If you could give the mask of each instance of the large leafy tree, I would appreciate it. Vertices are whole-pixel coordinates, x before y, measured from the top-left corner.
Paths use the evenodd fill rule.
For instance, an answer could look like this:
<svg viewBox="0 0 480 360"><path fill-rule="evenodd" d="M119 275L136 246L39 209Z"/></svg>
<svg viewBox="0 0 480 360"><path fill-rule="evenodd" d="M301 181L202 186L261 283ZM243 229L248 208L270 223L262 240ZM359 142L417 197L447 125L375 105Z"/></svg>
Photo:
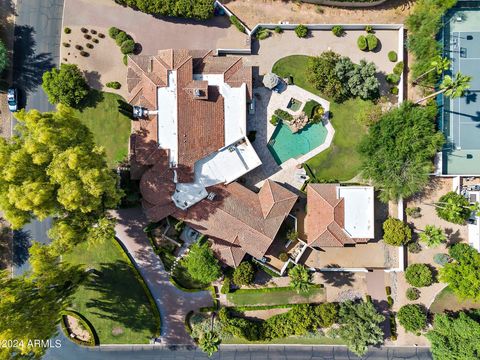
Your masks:
<svg viewBox="0 0 480 360"><path fill-rule="evenodd" d="M191 246L189 253L184 259L185 266L190 276L196 280L205 283L209 283L219 278L221 274L221 269L217 259L214 255L212 250L207 243L201 244L197 242Z"/></svg>
<svg viewBox="0 0 480 360"><path fill-rule="evenodd" d="M47 95L50 103L55 104L60 103L72 107L77 107L85 98L89 92L89 88L83 75L77 65L71 64L61 64L60 69L54 68L50 71L44 72L42 79L42 87Z"/></svg>
<svg viewBox="0 0 480 360"><path fill-rule="evenodd" d="M350 92L353 96L357 96L363 99L376 99L379 95L380 84L376 76L377 69L375 64L372 62L368 62L362 59L359 64L354 66L354 68L349 77L348 81L348 85Z"/></svg>
<svg viewBox="0 0 480 360"><path fill-rule="evenodd" d="M346 301L340 305L339 314L339 328L332 331L333 335L339 336L346 344L349 349L359 356L363 356L367 351L369 345L376 345L382 343L384 334L380 326L381 323L385 320L384 316L378 313L371 302L363 302L355 303L351 301Z"/></svg>
<svg viewBox="0 0 480 360"><path fill-rule="evenodd" d="M6 69L9 63L8 51L4 43L0 40L0 74Z"/></svg>
<svg viewBox="0 0 480 360"><path fill-rule="evenodd" d="M240 286L244 285L248 285L252 283L254 279L255 275L255 270L251 262L243 261L234 271L233 276L233 280L236 285Z"/></svg>
<svg viewBox="0 0 480 360"><path fill-rule="evenodd" d="M475 360L480 358L480 323L477 318L461 311L457 316L442 314L437 314L434 319L433 326L433 330L429 331L426 335L431 344L431 350L435 360Z"/></svg>
<svg viewBox="0 0 480 360"><path fill-rule="evenodd" d="M112 222L104 215L107 209L116 206L122 194L117 188L117 177L107 166L103 150L94 145L92 136L87 127L74 117L71 110L59 104L56 112L41 113L35 110L18 113L18 135L9 140L0 139L0 206L6 219L16 228L20 228L34 218L43 219L52 215L55 219L51 233L53 238L62 238L64 242L62 248L68 250L68 246L84 239L86 235L95 235L95 242L106 232L113 229Z"/></svg>
<svg viewBox="0 0 480 360"><path fill-rule="evenodd" d="M345 87L337 74L336 65L341 59L340 55L332 51L327 51L316 57L309 58L307 73L308 75L308 80L313 86L319 90L326 96L331 98L335 101L340 101L345 99L348 95L348 91Z"/></svg>
<svg viewBox="0 0 480 360"><path fill-rule="evenodd" d="M369 128L369 132L360 145L360 153L363 158L363 177L372 180L373 184L381 190L380 199L383 201L396 200L401 197L408 197L420 191L429 181L429 175L433 169L433 158L440 149L444 141L444 135L435 129L436 106L432 105L425 107L416 106L410 102L406 102L399 107L383 114L379 121Z"/></svg>
<svg viewBox="0 0 480 360"><path fill-rule="evenodd" d="M472 299L476 301L480 301L480 254L474 249L467 244L460 243L454 245L449 249L449 253L453 261L444 265L444 267L439 270L439 277L442 282L448 283L449 286L458 297L462 299Z"/></svg>
<svg viewBox="0 0 480 360"><path fill-rule="evenodd" d="M312 287L311 275L308 271L306 267L302 265L297 265L289 270L288 274L290 278L290 285L299 293L306 293Z"/></svg>
<svg viewBox="0 0 480 360"><path fill-rule="evenodd" d="M469 217L472 212L478 209L478 204L470 204L467 198L462 195L452 191L445 194L446 195L441 196L438 202L434 204L436 208L437 215L442 219L456 224L464 224Z"/></svg>
<svg viewBox="0 0 480 360"><path fill-rule="evenodd" d="M114 0L116 3L129 6L135 9L138 9L143 12L160 15L190 18L205 20L213 16L214 12L214 0L197 0L193 1L175 0Z"/></svg>
<svg viewBox="0 0 480 360"><path fill-rule="evenodd" d="M66 309L70 305L71 297L85 277L85 272L79 267L72 267L62 262L48 250L47 246L34 243L30 251L32 270L29 274L13 278L6 273L0 273L0 315L2 319L0 323L0 341L14 339L18 340L19 347L1 347L0 352L0 359L25 358L40 358L45 351L44 347L29 345L29 341L34 339L45 340L52 338L57 332L57 326L61 318L61 311Z"/></svg>
<svg viewBox="0 0 480 360"><path fill-rule="evenodd" d="M447 239L445 234L442 228L434 226L435 225L426 225L425 230L419 235L420 241L424 242L429 248L437 247L438 246L442 243L446 242Z"/></svg>

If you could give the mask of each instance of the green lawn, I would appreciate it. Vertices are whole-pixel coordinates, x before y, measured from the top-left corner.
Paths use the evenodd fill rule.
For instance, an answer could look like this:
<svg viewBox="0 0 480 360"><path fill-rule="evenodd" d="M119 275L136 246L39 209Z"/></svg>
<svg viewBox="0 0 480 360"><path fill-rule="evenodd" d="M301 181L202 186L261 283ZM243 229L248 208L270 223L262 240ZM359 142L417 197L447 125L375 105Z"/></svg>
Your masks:
<svg viewBox="0 0 480 360"><path fill-rule="evenodd" d="M99 338L101 344L147 344L159 328L157 310L151 306L144 288L139 281L129 259L114 238L102 244L89 246L85 243L80 244L70 253L63 256L64 261L74 264L84 264L86 269L93 269L91 276L77 291L73 299L72 309L82 314L93 326Z"/></svg>
<svg viewBox="0 0 480 360"><path fill-rule="evenodd" d="M227 294L227 300L236 306L272 305L292 304L301 303L317 303L325 301L325 293L323 288L317 287L313 287L307 292L303 294L299 294L293 289L289 287L281 287L279 288L268 288L272 291L265 291L265 289L252 289L238 290L232 293Z"/></svg>
<svg viewBox="0 0 480 360"><path fill-rule="evenodd" d="M105 92L100 92L92 89L86 102L87 106L81 110L75 111L76 116L86 125L87 125L94 135L95 143L104 147L106 152L108 162L110 166L114 166L117 162L122 160L127 156L128 150L128 141L131 130L131 119L119 111L119 101L125 101L122 97L116 94Z"/></svg>
<svg viewBox="0 0 480 360"><path fill-rule="evenodd" d="M450 288L446 287L438 294L433 302L430 307L430 311L433 313L442 313L446 310L452 311L456 312L457 311L469 309L480 309L480 302L475 302L471 300L459 300Z"/></svg>
<svg viewBox="0 0 480 360"><path fill-rule="evenodd" d="M330 102L330 106L331 122L335 130L335 133L332 145L326 150L306 162L315 177L319 180L331 180L346 181L355 177L359 173L361 162L360 157L357 151L358 144L366 133L366 129L358 120L358 116L364 111L374 104L370 101L366 101L359 99L351 99L341 103ZM307 81L306 69L307 69L309 56L301 55L292 55L278 60L273 66L272 71L282 77L292 76L294 84L307 90L330 101Z"/></svg>

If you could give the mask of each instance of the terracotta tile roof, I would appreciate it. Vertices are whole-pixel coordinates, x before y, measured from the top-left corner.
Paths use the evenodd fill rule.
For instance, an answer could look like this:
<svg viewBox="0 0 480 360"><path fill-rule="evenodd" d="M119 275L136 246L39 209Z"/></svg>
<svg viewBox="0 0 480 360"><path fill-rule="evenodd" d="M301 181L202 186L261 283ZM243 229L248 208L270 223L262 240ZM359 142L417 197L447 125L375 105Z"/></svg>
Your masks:
<svg viewBox="0 0 480 360"><path fill-rule="evenodd" d="M355 240L349 237L347 233L343 230L344 224L344 198L338 199L336 190L337 184L309 184L307 187L307 202L308 206L305 221L305 231L307 238L307 242L310 246L319 247L343 246L347 244L356 244Z"/></svg>
<svg viewBox="0 0 480 360"><path fill-rule="evenodd" d="M274 198L271 209L276 209L264 216L262 209L262 199L259 194L255 193L236 182L227 186L219 185L214 186L208 190L216 194L213 201L205 199L185 211L177 211L174 216L181 218L194 228L211 238L213 242L227 246L225 242L232 247L231 251L239 251L234 247L239 247L245 252L257 258L263 257L273 241L282 223L293 207L298 197L280 185L268 180L262 189L261 193L266 186ZM226 257L225 251L222 247L222 256Z"/></svg>
<svg viewBox="0 0 480 360"><path fill-rule="evenodd" d="M225 81L231 86L238 87L245 83L247 84L247 96L251 98L252 78L252 72L251 67L244 67L241 57L233 57L215 56L211 50L200 50L168 49L159 51L157 55L129 55L127 78L127 86L129 93L129 103L145 107L149 109L157 109L157 88L167 86L169 70L177 70L177 76L178 168L179 182L193 182L193 165L197 161L225 146L224 101L217 86L208 86L205 82L193 80L193 74L224 74ZM150 140L158 141L156 117L152 117L152 122L139 122L137 127L133 131L137 133L141 132ZM194 96L194 92L197 87L202 93L201 97ZM141 159L146 157L137 153L137 157Z"/></svg>
<svg viewBox="0 0 480 360"><path fill-rule="evenodd" d="M232 267L237 267L241 262L246 254L240 245L240 240L239 242L238 236L232 243L224 241L216 240L218 241L213 241L212 245L212 249L218 258L223 262L228 265Z"/></svg>

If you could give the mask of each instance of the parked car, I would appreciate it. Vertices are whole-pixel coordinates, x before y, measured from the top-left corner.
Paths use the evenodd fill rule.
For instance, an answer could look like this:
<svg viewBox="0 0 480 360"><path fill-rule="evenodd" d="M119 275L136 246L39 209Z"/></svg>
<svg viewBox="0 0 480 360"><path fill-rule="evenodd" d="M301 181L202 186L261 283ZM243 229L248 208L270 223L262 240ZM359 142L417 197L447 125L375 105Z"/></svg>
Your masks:
<svg viewBox="0 0 480 360"><path fill-rule="evenodd" d="M18 92L16 88L9 88L7 92L7 99L9 110L12 112L16 112L18 109Z"/></svg>

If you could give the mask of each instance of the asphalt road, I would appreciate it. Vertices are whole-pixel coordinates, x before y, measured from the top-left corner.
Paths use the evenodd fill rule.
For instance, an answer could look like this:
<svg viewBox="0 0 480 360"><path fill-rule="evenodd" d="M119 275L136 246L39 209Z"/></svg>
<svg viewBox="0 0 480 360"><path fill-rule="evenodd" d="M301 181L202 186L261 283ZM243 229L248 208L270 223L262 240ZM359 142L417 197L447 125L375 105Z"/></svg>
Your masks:
<svg viewBox="0 0 480 360"><path fill-rule="evenodd" d="M59 65L59 52L63 5L63 0L17 0L13 64L13 83L19 90L19 104L28 110L35 109L43 112L54 110L54 106L49 103L46 95L41 87L43 73ZM40 222L34 221L24 227L24 233L34 240L44 243L49 243L47 232L51 225L51 219ZM15 263L13 271L15 275L21 274L29 268L28 261ZM23 252L27 250L24 246L15 246L14 250L16 258L25 259ZM12 129L16 121L12 116Z"/></svg>
<svg viewBox="0 0 480 360"><path fill-rule="evenodd" d="M85 348L76 345L61 335L56 339L60 339L60 347L49 349L42 360L106 360L110 359L119 360L197 360L201 359L234 360L264 360L268 359L283 360L351 360L360 359L344 347L320 346L316 347L306 346L238 346L229 345L223 346L219 352L209 358L198 349L181 347L177 348L153 348L149 346L141 346L133 347L127 346L115 347ZM362 359L369 360L433 360L428 348L401 348L385 347L380 349L374 348Z"/></svg>

